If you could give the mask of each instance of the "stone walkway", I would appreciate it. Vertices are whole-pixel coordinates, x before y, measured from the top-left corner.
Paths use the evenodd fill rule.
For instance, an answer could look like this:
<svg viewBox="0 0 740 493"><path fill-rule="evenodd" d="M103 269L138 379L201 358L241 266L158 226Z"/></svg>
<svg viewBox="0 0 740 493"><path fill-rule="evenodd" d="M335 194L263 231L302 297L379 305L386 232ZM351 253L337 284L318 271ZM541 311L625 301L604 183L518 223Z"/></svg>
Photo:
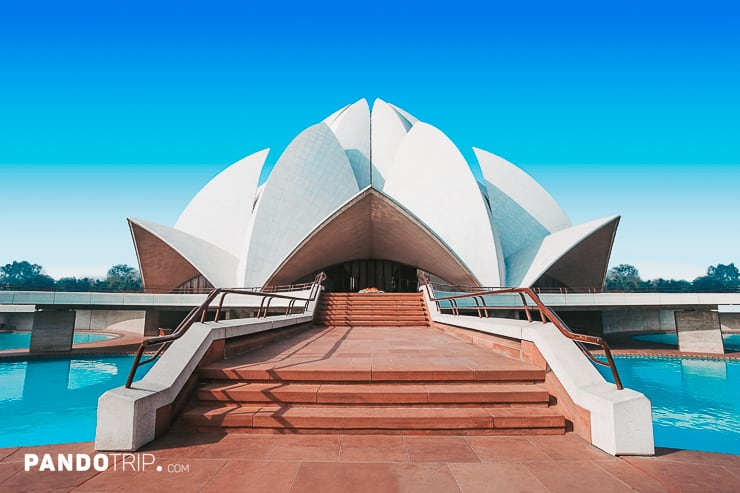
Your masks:
<svg viewBox="0 0 740 493"><path fill-rule="evenodd" d="M58 454L94 453L92 443L87 443L0 450L0 492L178 492L342 492L530 492L534 493L559 492L740 492L740 456L665 449L659 449L656 457L635 457L615 458L598 450L574 435L511 437L320 435L267 435L204 433L171 433L134 455L126 466L120 458L104 472L24 472L24 454ZM152 462L150 466L142 467L141 462Z"/></svg>

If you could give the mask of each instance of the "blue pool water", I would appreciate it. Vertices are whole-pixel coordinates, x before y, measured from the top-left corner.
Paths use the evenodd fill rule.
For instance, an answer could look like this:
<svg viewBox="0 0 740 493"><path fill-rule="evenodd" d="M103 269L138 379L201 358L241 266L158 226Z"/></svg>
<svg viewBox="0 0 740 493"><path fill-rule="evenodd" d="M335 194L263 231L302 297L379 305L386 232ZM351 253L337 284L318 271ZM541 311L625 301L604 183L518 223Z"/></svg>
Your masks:
<svg viewBox="0 0 740 493"><path fill-rule="evenodd" d="M31 332L0 332L0 350L11 349L23 349L30 347ZM117 336L113 334L109 334L90 332L80 332L73 335L73 344L78 344L111 339Z"/></svg>
<svg viewBox="0 0 740 493"><path fill-rule="evenodd" d="M690 358L615 357L615 361L624 386L642 392L651 400L653 408L653 427L656 446L736 454L740 454L740 361L730 361ZM601 366L596 366L606 379L613 382L609 369Z"/></svg>
<svg viewBox="0 0 740 493"><path fill-rule="evenodd" d="M54 358L39 358L4 362L0 362L0 417L2 421L0 428L0 448L17 446L65 443L94 440L98 397L108 390L124 384L133 361L133 355L102 355L96 356ZM148 365L137 371L137 378L141 378L152 365Z"/></svg>
<svg viewBox="0 0 740 493"><path fill-rule="evenodd" d="M674 346L678 346L677 334L674 332L670 333L656 333L635 335L631 337L636 340L637 340ZM723 338L724 346L726 351L740 351L740 334L736 333L730 334L723 334Z"/></svg>

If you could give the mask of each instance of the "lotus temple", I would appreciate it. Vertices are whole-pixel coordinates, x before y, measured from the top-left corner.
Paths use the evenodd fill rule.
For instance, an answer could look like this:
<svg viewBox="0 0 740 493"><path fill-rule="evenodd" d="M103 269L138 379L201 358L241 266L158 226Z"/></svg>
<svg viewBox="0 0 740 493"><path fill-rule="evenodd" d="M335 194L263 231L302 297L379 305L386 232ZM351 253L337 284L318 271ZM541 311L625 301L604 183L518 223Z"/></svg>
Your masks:
<svg viewBox="0 0 740 493"><path fill-rule="evenodd" d="M462 153L444 133L395 106L378 99L371 109L363 98L299 133L278 159L265 184L257 183L270 150L259 151L226 168L198 193L172 227L132 218L129 222L147 292L188 292L215 287L272 287L311 280L320 271L327 272L327 290L350 292L374 286L385 291L416 291L417 269L453 286L565 287L578 290L600 289L603 284L619 217L615 215L574 226L553 198L525 172L500 157L480 149L473 149L483 176L477 180Z"/></svg>

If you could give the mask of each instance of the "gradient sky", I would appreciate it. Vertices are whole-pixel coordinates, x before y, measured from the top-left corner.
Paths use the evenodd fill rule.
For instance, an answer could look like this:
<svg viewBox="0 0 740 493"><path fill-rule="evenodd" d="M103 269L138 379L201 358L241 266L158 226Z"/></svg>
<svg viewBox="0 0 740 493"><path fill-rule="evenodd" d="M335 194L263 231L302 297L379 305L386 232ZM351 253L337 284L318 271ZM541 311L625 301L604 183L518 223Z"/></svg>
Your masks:
<svg viewBox="0 0 740 493"><path fill-rule="evenodd" d="M46 1L0 2L0 264L23 259L43 265L53 276L99 274L115 263L137 264L125 217L131 216L171 225L194 194L225 166L264 147L271 147L270 164L298 132L358 98L384 98L445 132L472 161L472 145L497 153L525 169L559 201L574 223L614 214L622 214L611 263L632 263L647 277L696 277L712 264L740 261L740 8L730 1L511 2L451 2L442 6L429 2L268 2Z"/></svg>

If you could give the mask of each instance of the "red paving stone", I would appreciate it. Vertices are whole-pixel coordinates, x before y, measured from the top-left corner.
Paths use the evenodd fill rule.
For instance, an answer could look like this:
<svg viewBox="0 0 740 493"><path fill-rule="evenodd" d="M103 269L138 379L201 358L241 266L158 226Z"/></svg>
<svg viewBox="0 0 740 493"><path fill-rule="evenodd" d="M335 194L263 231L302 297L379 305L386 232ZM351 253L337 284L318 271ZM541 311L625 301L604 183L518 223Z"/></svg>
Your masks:
<svg viewBox="0 0 740 493"><path fill-rule="evenodd" d="M508 462L531 461L547 461L551 459L545 452L528 440L516 437L469 436L467 440L469 444L475 452L481 462Z"/></svg>
<svg viewBox="0 0 740 493"><path fill-rule="evenodd" d="M152 465L145 471L112 469L102 472L24 472L23 464L24 453L93 453L91 443L21 448L0 460L0 492L40 491L109 492L147 491L208 492L244 491L299 492L365 491L382 492L408 491L515 492L612 492L629 491L652 492L740 492L740 456L665 449L659 449L656 457L612 457L572 434L556 436L493 436L489 437L345 435L254 435L173 432L154 442L137 454L150 453L164 469L158 473Z"/></svg>
<svg viewBox="0 0 740 493"><path fill-rule="evenodd" d="M385 462L392 462L405 463L409 462L409 456L403 436L383 435L348 435L343 437L342 445L340 453L340 461L345 462L362 462L366 463Z"/></svg>
<svg viewBox="0 0 740 493"><path fill-rule="evenodd" d="M466 493L490 492L495 493L549 493L547 489L534 477L524 465L512 463L449 463L449 467L456 480L460 490Z"/></svg>
<svg viewBox="0 0 740 493"><path fill-rule="evenodd" d="M433 462L437 463L460 462L480 462L479 458L464 437L448 436L432 437L406 436L405 440L410 462Z"/></svg>

